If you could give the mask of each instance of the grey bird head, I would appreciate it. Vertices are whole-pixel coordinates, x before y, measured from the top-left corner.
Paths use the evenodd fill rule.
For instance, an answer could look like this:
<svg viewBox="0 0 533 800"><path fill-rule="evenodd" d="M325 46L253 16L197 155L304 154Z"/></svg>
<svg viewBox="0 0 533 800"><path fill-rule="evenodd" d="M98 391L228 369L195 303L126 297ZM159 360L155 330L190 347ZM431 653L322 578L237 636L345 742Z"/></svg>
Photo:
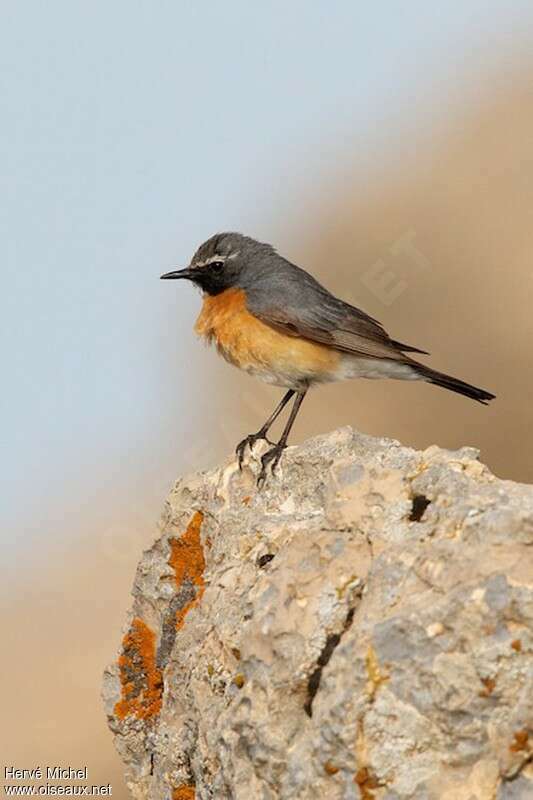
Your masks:
<svg viewBox="0 0 533 800"><path fill-rule="evenodd" d="M255 275L269 269L269 262L279 258L271 245L262 243L238 233L227 232L216 234L203 243L196 251L188 267L161 275L161 279L186 279L193 282L209 295L216 295L232 287L245 288Z"/></svg>

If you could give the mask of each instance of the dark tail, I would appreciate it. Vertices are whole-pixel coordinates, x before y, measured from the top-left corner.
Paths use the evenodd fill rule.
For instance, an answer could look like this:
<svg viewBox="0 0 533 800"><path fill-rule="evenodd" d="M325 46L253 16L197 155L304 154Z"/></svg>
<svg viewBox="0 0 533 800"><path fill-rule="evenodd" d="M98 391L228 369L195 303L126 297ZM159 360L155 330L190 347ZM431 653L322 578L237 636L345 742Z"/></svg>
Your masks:
<svg viewBox="0 0 533 800"><path fill-rule="evenodd" d="M391 344L396 348L404 352L410 352L428 355L430 354L428 352L413 346L407 345L395 340L391 340Z"/></svg>
<svg viewBox="0 0 533 800"><path fill-rule="evenodd" d="M455 378L415 362L416 364L415 368L417 372L422 378L428 382L455 392L475 400L486 405L491 400L495 398L494 394L474 386Z"/></svg>

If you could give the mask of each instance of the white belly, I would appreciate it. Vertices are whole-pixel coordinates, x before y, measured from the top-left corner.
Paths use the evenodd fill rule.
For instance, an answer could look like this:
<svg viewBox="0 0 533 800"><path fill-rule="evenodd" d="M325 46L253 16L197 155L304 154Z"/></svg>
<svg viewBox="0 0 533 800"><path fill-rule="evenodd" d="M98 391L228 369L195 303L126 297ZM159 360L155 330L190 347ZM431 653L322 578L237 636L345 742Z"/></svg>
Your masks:
<svg viewBox="0 0 533 800"><path fill-rule="evenodd" d="M331 380L341 380L358 378L377 379L390 378L404 380L416 380L420 379L418 375L412 367L393 360L362 358L347 354L343 354L335 375Z"/></svg>
<svg viewBox="0 0 533 800"><path fill-rule="evenodd" d="M416 380L420 379L411 366L396 362L379 359L360 358L347 354L342 354L338 364L329 371L323 371L319 373L306 371L305 368L300 371L292 367L285 373L280 363L275 371L264 365L243 367L247 373L270 384L287 388L299 389L306 385L310 386L325 383L359 378L374 379L385 379Z"/></svg>

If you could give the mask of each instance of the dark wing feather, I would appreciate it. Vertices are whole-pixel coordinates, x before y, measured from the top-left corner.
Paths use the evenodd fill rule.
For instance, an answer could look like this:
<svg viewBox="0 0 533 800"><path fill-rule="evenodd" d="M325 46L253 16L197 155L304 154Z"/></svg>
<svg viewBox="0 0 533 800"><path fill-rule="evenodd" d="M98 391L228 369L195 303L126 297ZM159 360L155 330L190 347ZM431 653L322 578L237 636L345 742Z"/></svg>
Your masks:
<svg viewBox="0 0 533 800"><path fill-rule="evenodd" d="M390 338L380 323L359 309L333 296L307 273L291 264L284 263L292 269L274 270L262 279L257 279L247 292L247 305L250 312L267 324L289 335L301 337L361 357L400 360L408 359L401 351L424 352L395 341Z"/></svg>

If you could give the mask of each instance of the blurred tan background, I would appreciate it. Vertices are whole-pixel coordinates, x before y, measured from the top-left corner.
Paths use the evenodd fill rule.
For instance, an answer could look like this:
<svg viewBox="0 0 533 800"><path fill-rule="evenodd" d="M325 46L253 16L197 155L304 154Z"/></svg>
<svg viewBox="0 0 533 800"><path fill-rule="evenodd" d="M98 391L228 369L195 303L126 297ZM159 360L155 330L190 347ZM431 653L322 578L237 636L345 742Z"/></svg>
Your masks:
<svg viewBox="0 0 533 800"><path fill-rule="evenodd" d="M427 385L392 382L384 389L368 383L346 384L330 391L337 423L349 423L376 434L394 437L420 448L435 442L450 449L468 443L480 448L483 459L497 475L518 481L533 482L531 407L533 373L531 360L533 267L533 115L531 74L517 74L512 86L501 92L496 76L485 92L463 107L451 109L448 121L426 141L413 141L396 153L387 175L375 178L361 193L364 176L358 168L348 168L346 185L335 190L313 220L311 242L308 235L300 244L306 259L325 282L381 320L398 339L426 348L432 356L421 358L442 370L494 391L498 399L487 409ZM327 399L314 397L314 425L325 423L320 408Z"/></svg>
<svg viewBox="0 0 533 800"><path fill-rule="evenodd" d="M119 646L134 570L142 549L150 545L165 493L180 472L217 464L247 432L256 431L279 398L279 391L242 376L196 342L191 327L201 301L189 287L159 284L156 277L171 264L186 262L197 244L216 229L233 228L272 241L285 256L314 272L330 289L380 319L394 337L431 351L431 365L497 393L489 409L430 385L365 381L321 388L306 400L292 441L346 424L417 447L474 445L497 476L532 482L530 404L533 382L530 360L533 221L532 7L518 2L505 8L495 3L450 4L439 21L416 2L408 13L387 3L365 13L343 3L328 13L318 7L302 19L303 5L284 12L280 3L260 15L235 2L221 17L212 7L155 6L158 41L142 48L150 15L134 17L129 49L101 75L100 93L109 74L138 88L139 53L159 59L138 90L150 107L155 78L164 82L158 103L178 105L168 138L158 142L170 120L156 114L143 122L153 139L128 139L129 156L111 179L117 207L106 209L104 169L95 186L95 209L104 203L106 222L83 212L84 252L44 252L45 260L13 246L11 312L23 321L27 340L8 335L9 355L31 383L6 395L6 513L2 587L2 753L5 764L27 769L39 765L89 766L90 783L113 785L113 797L128 798L99 699L101 672ZM103 6L98 6L87 35L90 42L112 48L122 20L117 7L102 34ZM60 296L87 332L85 346L76 327L61 329L47 356L34 354L61 324ZM115 94L107 100L118 121L108 135L118 139L138 98L132 87L123 109ZM56 23L66 38L89 21L58 3ZM183 64L203 57L218 74L181 76ZM251 42L217 58L217 41L233 42L236 29ZM24 303L31 295L51 309L45 319L26 313ZM80 178L93 169L84 148L74 152ZM77 70L75 45L62 51L59 65ZM38 214L24 217L28 240L38 239ZM173 140L184 131L202 141L194 151ZM246 92L249 104L266 107L254 133ZM134 176L130 175L139 154L159 145ZM125 181L140 182L138 201L131 200ZM69 341L75 335L72 357L80 371L72 381ZM67 265L53 286L57 257ZM13 28L23 30L31 19L12 19ZM67 394L56 393L65 368ZM90 251L92 236L101 240L102 251ZM118 211L127 195L132 203L122 217ZM300 48L290 33L299 24ZM65 225L56 238L74 236ZM86 307L99 310L85 320ZM325 73L320 84L310 72ZM57 387L48 403L48 386Z"/></svg>

